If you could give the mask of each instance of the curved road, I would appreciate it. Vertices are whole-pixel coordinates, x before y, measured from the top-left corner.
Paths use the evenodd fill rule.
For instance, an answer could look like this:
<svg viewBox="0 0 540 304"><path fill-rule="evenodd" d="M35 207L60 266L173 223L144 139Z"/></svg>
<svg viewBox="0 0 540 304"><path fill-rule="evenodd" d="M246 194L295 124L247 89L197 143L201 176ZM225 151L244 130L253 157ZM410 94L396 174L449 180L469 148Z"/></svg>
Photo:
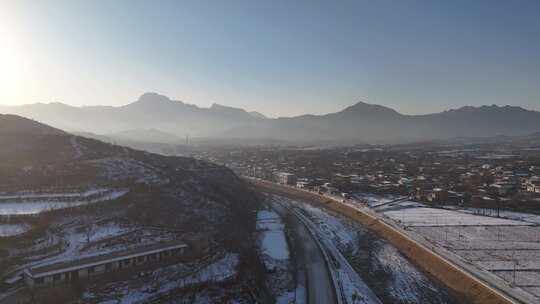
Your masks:
<svg viewBox="0 0 540 304"><path fill-rule="evenodd" d="M313 304L322 304L337 303L335 293L334 287L332 283L331 275L326 265L325 259L319 247L311 234L301 221L295 216L287 216L289 211L279 204L273 202L272 206L277 213L284 219L291 219L286 223L290 225L302 247L296 254L302 254L300 258L304 263L307 286L308 303Z"/></svg>

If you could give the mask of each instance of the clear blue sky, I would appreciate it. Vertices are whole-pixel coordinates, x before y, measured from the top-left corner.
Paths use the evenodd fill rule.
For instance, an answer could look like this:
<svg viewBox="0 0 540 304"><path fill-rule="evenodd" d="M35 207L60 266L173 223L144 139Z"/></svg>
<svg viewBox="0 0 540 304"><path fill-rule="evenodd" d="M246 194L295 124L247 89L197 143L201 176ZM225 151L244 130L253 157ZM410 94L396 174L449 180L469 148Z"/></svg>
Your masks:
<svg viewBox="0 0 540 304"><path fill-rule="evenodd" d="M540 1L358 1L74 1L18 1L0 0L0 67L0 104L14 104L57 101L75 105L121 105L134 101L142 92L155 91L186 102L208 107L213 102L259 111L272 116L286 116L304 113L323 113L335 111L361 100L389 106L405 113L427 113L465 105L510 104L540 110Z"/></svg>

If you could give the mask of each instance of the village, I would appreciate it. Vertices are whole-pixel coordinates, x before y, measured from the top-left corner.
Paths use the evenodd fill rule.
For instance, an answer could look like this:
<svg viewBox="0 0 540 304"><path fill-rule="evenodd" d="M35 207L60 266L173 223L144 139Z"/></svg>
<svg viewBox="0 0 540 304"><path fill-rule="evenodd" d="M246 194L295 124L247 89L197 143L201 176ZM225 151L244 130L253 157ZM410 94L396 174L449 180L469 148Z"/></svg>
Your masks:
<svg viewBox="0 0 540 304"><path fill-rule="evenodd" d="M360 192L390 195L408 196L417 201L435 205L449 205L498 209L540 211L540 157L536 146L510 147L481 144L444 144L434 145L376 146L313 148L292 147L278 148L255 147L222 149L209 152L200 152L197 157L204 158L227 166L242 176L259 178L318 192L347 197Z"/></svg>
<svg viewBox="0 0 540 304"><path fill-rule="evenodd" d="M250 148L212 154L212 159L233 168L237 173L255 180L267 181L331 199L360 210L366 209L375 214L389 224L402 230L412 239L493 285L533 301L540 299L540 273L538 269L540 253L540 160L537 150L527 147L508 151L488 148L480 145L473 147L417 147L408 150L402 147L299 149L286 148L262 149ZM310 209L304 205L303 212Z"/></svg>

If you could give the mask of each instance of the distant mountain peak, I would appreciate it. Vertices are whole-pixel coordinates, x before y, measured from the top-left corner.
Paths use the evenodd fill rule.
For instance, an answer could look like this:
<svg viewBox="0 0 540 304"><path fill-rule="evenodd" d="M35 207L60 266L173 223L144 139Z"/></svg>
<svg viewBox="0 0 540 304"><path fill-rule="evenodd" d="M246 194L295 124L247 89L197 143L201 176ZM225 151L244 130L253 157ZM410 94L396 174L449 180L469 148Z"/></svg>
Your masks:
<svg viewBox="0 0 540 304"><path fill-rule="evenodd" d="M250 115L244 109L233 107L221 105L222 104L213 103L209 109L209 110L222 113L234 114L245 115Z"/></svg>
<svg viewBox="0 0 540 304"><path fill-rule="evenodd" d="M252 111L248 113L253 117L261 119L268 119L268 117L261 113L256 111Z"/></svg>
<svg viewBox="0 0 540 304"><path fill-rule="evenodd" d="M358 102L351 106L346 109L374 109L389 110L395 112L397 112L395 110L391 109L391 108L376 104L372 104L361 101L358 101Z"/></svg>
<svg viewBox="0 0 540 304"><path fill-rule="evenodd" d="M375 104L371 104L363 102L364 101L360 101L355 104L346 108L339 113L343 115L360 115L391 116L397 116L402 115L393 109L383 106Z"/></svg>
<svg viewBox="0 0 540 304"><path fill-rule="evenodd" d="M464 106L456 109L452 109L442 112L445 113L470 113L493 112L501 112L499 113L508 112L534 112L536 111L526 109L518 106L514 106L508 105L501 106L494 104L490 105L474 106Z"/></svg>
<svg viewBox="0 0 540 304"><path fill-rule="evenodd" d="M140 96L136 103L169 103L174 101L169 98L170 97L153 92L147 92Z"/></svg>
<svg viewBox="0 0 540 304"><path fill-rule="evenodd" d="M216 110L223 110L228 109L241 110L241 109L228 106L222 105L217 103L213 103L210 107L209 109Z"/></svg>

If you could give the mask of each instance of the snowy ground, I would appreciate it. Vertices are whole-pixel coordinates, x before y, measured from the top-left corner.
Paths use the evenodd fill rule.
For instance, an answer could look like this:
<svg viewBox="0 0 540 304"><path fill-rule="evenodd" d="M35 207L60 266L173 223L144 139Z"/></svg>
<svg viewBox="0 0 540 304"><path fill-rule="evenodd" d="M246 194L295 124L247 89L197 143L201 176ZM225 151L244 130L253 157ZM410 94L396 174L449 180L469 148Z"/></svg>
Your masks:
<svg viewBox="0 0 540 304"><path fill-rule="evenodd" d="M491 209L480 209L476 208L462 209L448 207L444 209L430 208L418 203L412 202L375 210L406 228L413 236L425 239L430 243L440 246L456 254L480 268L490 272L506 281L512 286L516 286L537 297L540 303L540 215L506 211L499 211ZM378 196L368 196L376 201Z"/></svg>
<svg viewBox="0 0 540 304"><path fill-rule="evenodd" d="M381 213L397 222L409 227L432 226L507 226L514 225L516 226L531 225L531 223L515 220L483 216L443 209L422 207L408 207L395 210L381 211ZM400 204L401 207L405 206Z"/></svg>
<svg viewBox="0 0 540 304"><path fill-rule="evenodd" d="M439 284L434 282L415 267L390 244L370 233L360 225L346 218L329 211L301 202L279 197L280 201L286 201L295 206L299 206L305 216L316 225L320 235L325 239L333 243L334 247L340 254L334 253L338 258L339 263L344 265L339 272L340 279L343 283L345 291L350 300L354 293L364 296L375 293L378 300L367 297L363 298L366 303L380 300L385 303L456 303L450 295ZM344 257L345 261L340 260L339 256ZM347 264L353 269L348 269ZM371 290L366 292L366 288Z"/></svg>
<svg viewBox="0 0 540 304"><path fill-rule="evenodd" d="M239 261L239 257L235 254L225 254L225 255L201 267L201 263L184 264L180 264L168 266L149 273L142 277L128 281L117 282L111 283L104 287L94 287L89 291L84 294L84 300L91 302L107 303L114 304L129 304L144 303L151 300L158 299L176 290L196 285L222 282L234 278Z"/></svg>
<svg viewBox="0 0 540 304"><path fill-rule="evenodd" d="M10 224L0 223L0 237L9 237L19 235L24 233L30 230L31 227L29 225L21 224Z"/></svg>
<svg viewBox="0 0 540 304"><path fill-rule="evenodd" d="M108 222L103 224L94 224L90 226L90 231L78 225L68 226L62 231L61 238L64 245L64 249L60 254L30 262L24 267L32 267L48 265L60 262L64 262L103 254L127 248L123 246L116 248L94 248L90 245L106 239L114 238L133 231L134 227L121 225L114 222ZM31 256L26 260L32 260L35 258Z"/></svg>
<svg viewBox="0 0 540 304"><path fill-rule="evenodd" d="M131 159L110 157L112 158L106 158L93 161L91 162L103 170L103 175L109 179L114 180L127 180L132 179L139 183L152 184L163 184L168 182L168 180L162 177L159 170L142 162Z"/></svg>
<svg viewBox="0 0 540 304"><path fill-rule="evenodd" d="M386 196L382 196L375 194L363 192L357 192L359 193L354 193L352 194L353 198L358 199L358 200L367 202L368 206L372 207L380 204L392 201L398 198L398 196L391 196L393 195Z"/></svg>
<svg viewBox="0 0 540 304"><path fill-rule="evenodd" d="M10 195L0 196L0 215L4 216L15 215L29 215L42 213L42 212L79 206L106 201L113 200L121 197L126 194L129 190L109 190L97 189L88 191L81 193L62 193L38 194L34 193L30 194Z"/></svg>
<svg viewBox="0 0 540 304"><path fill-rule="evenodd" d="M29 191L22 191L11 194L0 195L0 201L7 200L20 200L43 199L59 199L74 198L86 198L94 195L98 195L110 191L109 189L105 188L95 188L80 192L72 192L52 193L48 193Z"/></svg>
<svg viewBox="0 0 540 304"><path fill-rule="evenodd" d="M327 210L315 207L309 204L280 197L279 199L300 207L303 214L316 224L321 235L332 242L336 248L348 262L367 287L384 303L459 303L439 283L435 282L418 269L393 246L370 232L359 224L344 217ZM352 282L345 278L346 274L341 273L343 282ZM349 297L354 293L354 288L348 291ZM356 292L361 296L363 292L360 287Z"/></svg>
<svg viewBox="0 0 540 304"><path fill-rule="evenodd" d="M296 293L293 287L294 285L289 249L284 229L285 227L280 216L274 211L270 209L266 210L260 210L257 215L257 228L259 235L259 244L262 255L262 259L268 272L267 277L267 281L270 289L273 295L276 299L276 304L288 304L296 298Z"/></svg>
<svg viewBox="0 0 540 304"><path fill-rule="evenodd" d="M284 231L284 226L279 216L273 210L263 210L258 212L257 221L257 228L261 233L261 245L263 253L272 259L277 260L285 260L289 259L289 253Z"/></svg>
<svg viewBox="0 0 540 304"><path fill-rule="evenodd" d="M463 209L459 209L457 210L469 213L495 217L496 216L509 219L517 220L540 225L540 215L527 213L518 212L501 210L482 208L467 208Z"/></svg>

